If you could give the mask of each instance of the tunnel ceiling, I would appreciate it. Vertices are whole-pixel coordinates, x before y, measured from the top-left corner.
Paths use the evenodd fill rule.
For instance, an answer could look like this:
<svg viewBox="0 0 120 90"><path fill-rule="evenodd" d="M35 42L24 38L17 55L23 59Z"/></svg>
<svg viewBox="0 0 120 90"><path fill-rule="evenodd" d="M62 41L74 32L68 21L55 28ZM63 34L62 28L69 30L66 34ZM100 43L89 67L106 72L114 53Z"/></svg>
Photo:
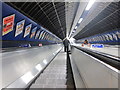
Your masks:
<svg viewBox="0 0 120 90"><path fill-rule="evenodd" d="M55 3L51 2L29 2L25 1L27 2L8 2L6 3L15 8L27 16L41 25L45 28L47 29L54 34L60 38L63 39L66 37L66 23L65 8L65 2L53 2Z"/></svg>
<svg viewBox="0 0 120 90"><path fill-rule="evenodd" d="M15 8L27 16L41 25L60 38L63 39L66 37L66 33L70 33L68 32L70 31L72 26L75 19L75 17L81 17L78 15L79 16L75 16L77 12L80 12L82 8L77 11L78 7L79 6L83 6L85 3L78 2L81 4L76 3L72 3L58 2L38 2L35 0L35 2L27 2L29 0L26 0L26 2L8 2L6 3L8 4ZM94 7L93 9L96 8L97 10L92 10L87 13L91 13L92 16L90 16L88 15L87 19L82 19L87 21L83 21L82 24L84 26L80 26L80 31L76 32L76 33L74 36L75 39L80 39L91 36L93 35L102 33L113 30L117 30L120 26L119 24L120 22L120 17L119 19L120 11L119 2L111 2L108 6L106 2L99 2L99 6ZM91 21L90 20L89 22L90 18L94 18ZM103 7L106 6L104 9L100 7ZM97 15L95 15L99 12L101 12ZM95 12L90 12L92 11L97 11ZM99 10L100 8L102 11ZM88 22L87 24L85 23Z"/></svg>
<svg viewBox="0 0 120 90"><path fill-rule="evenodd" d="M111 3L100 13L89 23L75 36L73 37L78 40L79 39L80 39L91 36L93 35L102 33L113 30L117 30L120 29L120 23L119 25L120 21L120 17L119 19L120 15L120 11L119 2L113 2Z"/></svg>

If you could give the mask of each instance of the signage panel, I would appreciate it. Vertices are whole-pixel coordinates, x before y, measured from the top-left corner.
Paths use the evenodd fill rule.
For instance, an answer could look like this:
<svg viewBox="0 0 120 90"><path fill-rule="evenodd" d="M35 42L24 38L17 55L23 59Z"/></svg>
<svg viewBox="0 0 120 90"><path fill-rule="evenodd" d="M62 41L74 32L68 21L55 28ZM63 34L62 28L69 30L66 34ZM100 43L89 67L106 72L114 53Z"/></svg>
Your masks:
<svg viewBox="0 0 120 90"><path fill-rule="evenodd" d="M8 16L4 18L3 19L3 27L2 36L7 34L13 30L14 23L15 15L15 14Z"/></svg>
<svg viewBox="0 0 120 90"><path fill-rule="evenodd" d="M92 44L91 47L94 48L104 48L104 45L102 44Z"/></svg>
<svg viewBox="0 0 120 90"><path fill-rule="evenodd" d="M34 29L33 27L30 38L33 38L35 35L37 28L36 26Z"/></svg>
<svg viewBox="0 0 120 90"><path fill-rule="evenodd" d="M32 25L31 23L30 25L26 26L24 36L25 38L28 34L29 35Z"/></svg>
<svg viewBox="0 0 120 90"><path fill-rule="evenodd" d="M23 32L25 20L21 20L23 21L18 22L16 26L16 30L15 37L22 33Z"/></svg>

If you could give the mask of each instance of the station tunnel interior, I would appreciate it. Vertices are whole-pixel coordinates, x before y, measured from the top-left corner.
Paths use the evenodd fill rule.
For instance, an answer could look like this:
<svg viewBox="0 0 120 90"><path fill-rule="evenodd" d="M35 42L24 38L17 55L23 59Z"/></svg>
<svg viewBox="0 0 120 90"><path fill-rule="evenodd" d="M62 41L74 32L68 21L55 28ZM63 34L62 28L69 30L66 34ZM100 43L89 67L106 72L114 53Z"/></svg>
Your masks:
<svg viewBox="0 0 120 90"><path fill-rule="evenodd" d="M120 44L117 42L120 37L119 36L119 32L120 24L119 26L120 21L118 17L119 17L119 11L120 13L119 7L119 3L117 2L95 2L93 6L89 10L85 10L86 7L87 9L87 4L88 2L47 2L36 2L38 1L32 2L27 1L25 2L6 2L4 3L10 6L16 10L21 13L28 18L30 18L34 22L40 25L62 40L66 38L67 37L71 38L71 37L75 38L78 42L85 38L89 39L91 43L117 44ZM23 36L22 34L26 31L24 30L23 29L23 33L21 33L14 37L14 36L10 38L6 38L8 36L6 35L3 36L3 40L6 39L5 40L5 45L3 41L3 48L5 46L6 42L9 43L9 40L13 40L12 38L20 43L24 43L27 42L21 39L24 37ZM50 34L46 33L43 33L40 29L41 32L40 33L44 35L46 37ZM6 11L5 16L3 12L3 17L4 17L8 14L9 16L11 12L7 12ZM17 33L14 29L16 28L14 26L13 29L14 31L12 31L14 34ZM35 35L38 34L38 38L40 34L36 32L35 31ZM38 45L39 42L33 42L37 44L34 45ZM28 43L32 43L29 39L28 42ZM14 21L17 23L19 20ZM108 34L112 32L113 32L111 35ZM43 44L46 44L46 42L43 42ZM16 39L18 36L19 37L20 38ZM11 42L14 44L15 44L15 42ZM113 31L116 31L115 34ZM30 33L31 35L31 31L32 31L31 29ZM116 40L116 42L112 42ZM24 42L21 42L21 40L23 41ZM17 19L17 14L16 17ZM21 38L19 36L20 36L21 35Z"/></svg>
<svg viewBox="0 0 120 90"><path fill-rule="evenodd" d="M63 58L66 54L68 59L67 64L68 75L67 79L72 77L73 79L66 80L70 85L67 86L72 87L71 83L74 84L74 88L80 88L80 87L84 88L88 88L105 87L111 87L107 84L98 86L99 82L95 86L95 82L90 80L91 79L85 74L92 74L88 71L84 72L86 69L86 65L81 63L89 63L92 61L78 61L81 57L86 60L92 60L88 56L90 55L108 64L118 70L120 69L119 66L120 62L119 51L118 51L120 43L120 0L85 0L87 1L81 0L77 1L67 0L59 1L61 0L30 0L32 1L27 0L19 1L20 0L15 1L10 0L6 1L2 0L4 1L0 1L0 11L1 15L0 22L2 22L0 27L1 33L0 42L1 46L2 60L7 60L10 58L11 62L8 66L7 61L2 63L2 68L5 68L5 72L3 72L4 77L3 88L12 88L16 86L16 85L21 79L17 82L17 77L20 77L28 71L32 69L39 61L40 55L41 53L41 60L46 65L43 65L44 69L51 64L53 59L53 63L59 62L62 63L65 61L61 62L57 58ZM67 40L69 41L69 45L67 45L67 52L64 56L61 46L62 47L66 48L64 41ZM83 81L80 78L78 82L74 74L78 69L77 73L78 72L82 74L78 77L83 77ZM13 70L14 77L10 78L10 77L6 78L8 73L10 73L10 70ZM92 47L105 48L104 50L100 49L87 50L89 48L91 49ZM20 84L23 89L28 85L29 80L26 84ZM10 52L10 57L6 57L6 52ZM113 82L112 86L116 88L117 84ZM88 45L86 50L85 41L86 39ZM22 57L20 65L20 59L16 57ZM18 69L19 69L24 69L20 73ZM119 80L115 79L119 85ZM39 76L38 73L34 79ZM19 50L23 50L22 54ZM31 77L32 82L35 81ZM38 49L35 50L35 48L40 48L40 50ZM90 81L93 83L90 86ZM16 61L12 60L16 58ZM39 64L37 68L40 68ZM102 76L97 75L101 78ZM111 49L111 47L116 49ZM47 61L48 57L50 59ZM65 65L67 63L64 63L64 67ZM17 65L19 66L17 70ZM75 68L79 68L77 69L75 71ZM101 79L101 83L102 81L104 79ZM16 82L12 83L14 80ZM50 54L53 53L53 56ZM79 83L84 82L81 84Z"/></svg>

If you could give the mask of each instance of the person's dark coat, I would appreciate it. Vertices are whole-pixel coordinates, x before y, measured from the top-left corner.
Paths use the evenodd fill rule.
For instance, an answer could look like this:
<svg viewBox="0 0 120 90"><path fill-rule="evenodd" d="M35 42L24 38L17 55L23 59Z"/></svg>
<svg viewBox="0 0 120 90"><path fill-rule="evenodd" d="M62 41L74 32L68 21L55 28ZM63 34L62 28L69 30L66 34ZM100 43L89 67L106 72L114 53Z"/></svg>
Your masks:
<svg viewBox="0 0 120 90"><path fill-rule="evenodd" d="M63 42L64 46L68 46L69 44L69 40L65 39Z"/></svg>

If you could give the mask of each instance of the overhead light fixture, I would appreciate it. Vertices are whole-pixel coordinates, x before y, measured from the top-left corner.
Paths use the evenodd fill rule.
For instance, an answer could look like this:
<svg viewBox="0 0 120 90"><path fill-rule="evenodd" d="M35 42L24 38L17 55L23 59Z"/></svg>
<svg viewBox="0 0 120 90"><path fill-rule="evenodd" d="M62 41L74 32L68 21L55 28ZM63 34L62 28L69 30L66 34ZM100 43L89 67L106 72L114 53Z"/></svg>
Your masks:
<svg viewBox="0 0 120 90"><path fill-rule="evenodd" d="M47 62L45 58L43 61L44 64L47 64Z"/></svg>
<svg viewBox="0 0 120 90"><path fill-rule="evenodd" d="M34 77L31 72L28 72L20 78L27 84L31 81Z"/></svg>
<svg viewBox="0 0 120 90"><path fill-rule="evenodd" d="M75 29L71 32L75 32L77 30Z"/></svg>
<svg viewBox="0 0 120 90"><path fill-rule="evenodd" d="M43 70L42 69L42 67L39 63L38 66L37 64L35 68L39 71Z"/></svg>
<svg viewBox="0 0 120 90"><path fill-rule="evenodd" d="M77 29L77 26L74 28Z"/></svg>
<svg viewBox="0 0 120 90"><path fill-rule="evenodd" d="M74 33L76 31L71 32Z"/></svg>
<svg viewBox="0 0 120 90"><path fill-rule="evenodd" d="M69 39L68 35L66 38L69 40Z"/></svg>
<svg viewBox="0 0 120 90"><path fill-rule="evenodd" d="M81 23L83 19L84 18L80 18L78 22L79 23Z"/></svg>
<svg viewBox="0 0 120 90"><path fill-rule="evenodd" d="M95 0L90 0L88 3L88 4L85 10L89 10L92 6L94 4Z"/></svg>

